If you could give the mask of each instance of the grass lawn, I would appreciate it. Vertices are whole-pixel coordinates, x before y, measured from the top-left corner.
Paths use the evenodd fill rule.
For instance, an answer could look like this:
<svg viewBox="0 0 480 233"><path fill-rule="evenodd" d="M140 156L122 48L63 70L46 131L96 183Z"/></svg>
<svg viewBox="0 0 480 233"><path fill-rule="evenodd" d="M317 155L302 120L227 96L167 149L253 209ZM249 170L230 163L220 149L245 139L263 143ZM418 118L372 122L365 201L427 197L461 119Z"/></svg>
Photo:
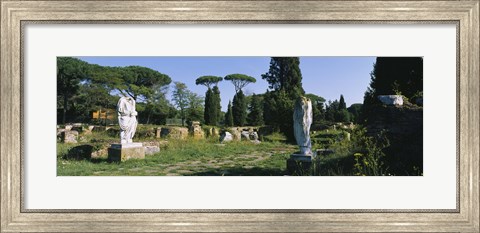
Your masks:
<svg viewBox="0 0 480 233"><path fill-rule="evenodd" d="M236 141L223 144L218 143L218 138L195 140L190 138L186 140L170 139L166 140L147 137L134 140L139 142L157 140L161 144L160 152L153 155L147 155L144 160L130 160L123 162L108 162L105 151L103 157L92 159L67 158L70 149L85 144L93 146L97 149L104 148L117 141L116 134L110 134L106 132L99 132L83 136L83 143L69 144L57 143L57 176L64 176L279 176L288 175L286 168L286 161L292 153L298 151L298 146L286 143L285 137L279 133L275 133L265 136L259 145L248 141ZM312 133L312 149L328 149L333 151L329 155L317 155L318 170L313 174L325 176L349 176L356 175L353 169L356 163L351 146L350 141L341 139L344 132L340 130L323 130Z"/></svg>
<svg viewBox="0 0 480 233"><path fill-rule="evenodd" d="M286 160L297 148L297 146L276 142L263 142L259 144L255 144L245 141L220 144L216 141L200 140L195 140L169 140L165 147L161 149L159 153L148 156L143 160L130 160L123 162L119 162L109 163L106 157L89 160L78 160L64 159L64 156L70 148L79 145L57 144L57 175L60 176L203 176L207 175L216 176L279 176L286 175Z"/></svg>

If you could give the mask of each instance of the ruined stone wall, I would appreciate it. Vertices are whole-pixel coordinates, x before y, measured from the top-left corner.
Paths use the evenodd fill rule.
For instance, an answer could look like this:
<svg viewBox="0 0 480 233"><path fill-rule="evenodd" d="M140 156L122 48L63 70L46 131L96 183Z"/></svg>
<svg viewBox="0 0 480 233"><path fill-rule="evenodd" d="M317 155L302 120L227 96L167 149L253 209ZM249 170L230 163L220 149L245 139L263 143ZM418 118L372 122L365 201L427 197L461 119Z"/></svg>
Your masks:
<svg viewBox="0 0 480 233"><path fill-rule="evenodd" d="M384 150L386 156L386 162L391 172L398 175L420 175L423 171L423 108L415 105L391 106L382 105L375 107L374 114L369 116L369 120L367 126L367 135L372 136L377 136L383 129L389 141L391 145Z"/></svg>
<svg viewBox="0 0 480 233"><path fill-rule="evenodd" d="M369 135L373 135L378 133L383 130L384 130L394 138L392 139L399 137L403 138L407 135L415 134L423 131L423 108L414 106L380 106L376 107L373 115L369 117L369 122L367 126L367 131Z"/></svg>

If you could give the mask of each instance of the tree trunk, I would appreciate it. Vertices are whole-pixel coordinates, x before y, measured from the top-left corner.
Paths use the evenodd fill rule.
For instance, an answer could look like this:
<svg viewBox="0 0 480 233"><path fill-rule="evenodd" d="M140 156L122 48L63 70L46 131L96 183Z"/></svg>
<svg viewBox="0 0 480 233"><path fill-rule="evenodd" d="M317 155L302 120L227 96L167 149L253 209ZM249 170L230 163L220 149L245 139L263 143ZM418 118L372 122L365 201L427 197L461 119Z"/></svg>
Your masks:
<svg viewBox="0 0 480 233"><path fill-rule="evenodd" d="M62 123L65 124L66 122L66 116L67 100L67 94L65 93L63 93L64 101L63 112L63 116Z"/></svg>
<svg viewBox="0 0 480 233"><path fill-rule="evenodd" d="M181 111L182 118L181 116L182 124L182 126L185 126L185 120L186 116L185 118L185 113L183 109Z"/></svg>
<svg viewBox="0 0 480 233"><path fill-rule="evenodd" d="M146 124L149 124L149 120L151 115L151 111L150 110L147 116Z"/></svg>

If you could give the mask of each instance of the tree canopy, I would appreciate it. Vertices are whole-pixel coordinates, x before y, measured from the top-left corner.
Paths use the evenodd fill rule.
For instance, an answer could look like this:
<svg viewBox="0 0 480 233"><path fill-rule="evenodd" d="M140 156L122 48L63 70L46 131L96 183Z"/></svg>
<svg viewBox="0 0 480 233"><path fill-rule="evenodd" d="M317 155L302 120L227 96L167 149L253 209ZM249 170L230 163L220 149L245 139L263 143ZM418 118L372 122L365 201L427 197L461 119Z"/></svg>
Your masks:
<svg viewBox="0 0 480 233"><path fill-rule="evenodd" d="M57 57L57 96L62 98L63 111L62 116L62 123L65 124L69 100L76 94L80 88L80 82L88 78L89 67L88 66L89 64L76 58L66 57Z"/></svg>
<svg viewBox="0 0 480 233"><path fill-rule="evenodd" d="M136 66L130 66L126 67L94 67L92 70L92 77L98 82L102 82L111 88L116 90L125 96L129 96L138 101L148 99L154 92L152 87L157 86L165 86L171 84L171 78L167 75L161 73L146 67Z"/></svg>
<svg viewBox="0 0 480 233"><path fill-rule="evenodd" d="M264 96L264 116L265 122L284 133L289 141L294 141L293 128L293 117L294 100L305 93L302 86L302 75L299 66L300 62L298 57L272 57L271 60L268 72L262 75L262 79L265 79L269 84L269 88L273 89L273 91L267 91Z"/></svg>
<svg viewBox="0 0 480 233"><path fill-rule="evenodd" d="M204 116L205 124L210 125L214 125L212 126L218 125L222 116L221 115L221 104L220 93L219 89L216 85L213 89L208 89L206 93L205 102Z"/></svg>
<svg viewBox="0 0 480 233"><path fill-rule="evenodd" d="M263 101L261 96L253 94L250 101L248 117L247 116L248 121L248 124L254 126L259 126L264 124L263 117L263 105L262 101Z"/></svg>
<svg viewBox="0 0 480 233"><path fill-rule="evenodd" d="M225 126L232 126L234 125L233 116L232 104L230 100L229 102L226 114L225 115Z"/></svg>
<svg viewBox="0 0 480 233"><path fill-rule="evenodd" d="M310 99L312 103L312 104L323 103L326 101L323 97L315 95L316 94L309 93L307 94L304 95L304 96Z"/></svg>
<svg viewBox="0 0 480 233"><path fill-rule="evenodd" d="M187 112L186 121L190 123L193 121L201 121L203 117L204 112L204 108L203 104L204 100L203 97L195 93L191 92L189 92L188 99L188 108Z"/></svg>
<svg viewBox="0 0 480 233"><path fill-rule="evenodd" d="M196 85L203 85L210 89L212 85L215 85L215 87L218 83L219 82L223 80L223 78L221 77L216 76L212 76L208 75L209 76L202 76L196 79Z"/></svg>
<svg viewBox="0 0 480 233"><path fill-rule="evenodd" d="M371 76L370 90L375 96L382 95L404 95L409 99L423 91L423 57L377 57Z"/></svg>
<svg viewBox="0 0 480 233"><path fill-rule="evenodd" d="M339 106L339 110L345 110L347 109L345 100L344 99L343 95L340 95Z"/></svg>
<svg viewBox="0 0 480 233"><path fill-rule="evenodd" d="M244 95L242 90L241 90L237 93L236 93L233 99L233 103L232 110L234 125L237 126L243 126L246 124L247 112L247 105L245 95Z"/></svg>
<svg viewBox="0 0 480 233"><path fill-rule="evenodd" d="M423 96L423 57L377 57L371 75L371 81L364 96L364 101L360 117L360 121L367 121L372 114L375 114L375 107L378 103L377 97L380 95L402 95L410 99L412 99Z"/></svg>
<svg viewBox="0 0 480 233"><path fill-rule="evenodd" d="M311 100L312 104L313 120L313 124L318 124L322 122L325 118L325 113L324 104L325 100L323 97L310 93L304 95L308 98Z"/></svg>
<svg viewBox="0 0 480 233"><path fill-rule="evenodd" d="M250 83L255 83L256 81L256 79L250 76L242 74L232 74L225 76L225 78L224 79L232 82L235 87L235 89L236 93L237 93Z"/></svg>
<svg viewBox="0 0 480 233"><path fill-rule="evenodd" d="M305 94L302 85L302 76L300 68L300 61L298 57L272 57L271 59L269 71L262 75L262 79L265 79L269 84L269 88L275 90L286 90L290 94L296 93L293 95Z"/></svg>
<svg viewBox="0 0 480 233"><path fill-rule="evenodd" d="M182 125L186 124L185 123L186 117L186 110L189 104L189 97L191 93L190 92L187 88L186 84L185 84L181 82L175 82L174 85L174 89L172 99L177 107L180 111L182 121Z"/></svg>

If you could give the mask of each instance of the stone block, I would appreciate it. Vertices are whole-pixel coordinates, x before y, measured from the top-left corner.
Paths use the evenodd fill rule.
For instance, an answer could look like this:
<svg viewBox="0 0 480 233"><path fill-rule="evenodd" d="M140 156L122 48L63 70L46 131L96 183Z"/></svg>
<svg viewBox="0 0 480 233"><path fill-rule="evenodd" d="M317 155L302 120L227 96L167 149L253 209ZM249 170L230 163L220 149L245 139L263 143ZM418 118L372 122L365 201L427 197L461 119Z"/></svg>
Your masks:
<svg viewBox="0 0 480 233"><path fill-rule="evenodd" d="M77 143L77 141L79 133L77 131L69 130L63 130L65 131L61 132L61 141L64 143Z"/></svg>
<svg viewBox="0 0 480 233"><path fill-rule="evenodd" d="M131 159L144 159L145 157L145 149L142 144L143 143L125 143L123 144L111 144L110 148L108 148L108 160L111 161L125 161Z"/></svg>
<svg viewBox="0 0 480 233"><path fill-rule="evenodd" d="M250 140L250 133L247 131L242 131L241 134L241 140Z"/></svg>
<svg viewBox="0 0 480 233"><path fill-rule="evenodd" d="M179 139L183 140L187 139L189 132L188 133L188 128L182 127L162 127L161 130L160 135L162 138L166 138Z"/></svg>
<svg viewBox="0 0 480 233"><path fill-rule="evenodd" d="M233 141L233 137L232 134L227 131L224 131L220 136L220 142L223 142L221 143L226 142Z"/></svg>
<svg viewBox="0 0 480 233"><path fill-rule="evenodd" d="M159 153L160 151L160 150L159 146L144 146L145 154L146 155L152 155L156 153Z"/></svg>
<svg viewBox="0 0 480 233"><path fill-rule="evenodd" d="M190 133L194 139L201 139L205 138L205 134L200 125L200 122L197 121L193 121L192 124L189 129Z"/></svg>
<svg viewBox="0 0 480 233"><path fill-rule="evenodd" d="M299 176L308 175L314 175L319 172L315 170L316 161L315 156L310 155L296 154L292 154L290 158L287 161L287 170L290 175L301 175Z"/></svg>
<svg viewBox="0 0 480 233"><path fill-rule="evenodd" d="M403 97L400 95L380 95L377 97L383 104L388 105L402 106L403 104Z"/></svg>

